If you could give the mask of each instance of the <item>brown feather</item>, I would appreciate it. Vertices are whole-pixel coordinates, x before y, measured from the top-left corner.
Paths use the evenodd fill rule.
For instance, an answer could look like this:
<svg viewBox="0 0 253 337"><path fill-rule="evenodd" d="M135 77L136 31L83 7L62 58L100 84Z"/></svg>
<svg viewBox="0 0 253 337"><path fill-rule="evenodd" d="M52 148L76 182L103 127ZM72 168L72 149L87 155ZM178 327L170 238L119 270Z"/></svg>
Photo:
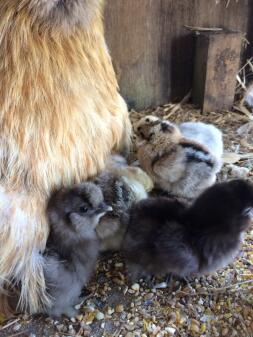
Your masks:
<svg viewBox="0 0 253 337"><path fill-rule="evenodd" d="M43 272L43 260L40 254L44 249L48 233L48 226L45 216L45 205L50 191L61 185L68 186L94 175L104 167L105 160L112 149L129 145L131 129L126 104L119 94L115 75L104 38L101 1L96 0L76 1L83 7L82 15L90 15L84 26L80 24L84 17L72 21L59 15L57 24L47 18L46 7L43 19L38 16L43 6L49 6L51 0L0 0L0 122L1 133L0 142L0 166L1 170L0 195L1 240L0 245L0 289L7 281L14 280L21 283L21 306L31 312L36 312L48 303ZM73 15L78 15L76 9Z"/></svg>

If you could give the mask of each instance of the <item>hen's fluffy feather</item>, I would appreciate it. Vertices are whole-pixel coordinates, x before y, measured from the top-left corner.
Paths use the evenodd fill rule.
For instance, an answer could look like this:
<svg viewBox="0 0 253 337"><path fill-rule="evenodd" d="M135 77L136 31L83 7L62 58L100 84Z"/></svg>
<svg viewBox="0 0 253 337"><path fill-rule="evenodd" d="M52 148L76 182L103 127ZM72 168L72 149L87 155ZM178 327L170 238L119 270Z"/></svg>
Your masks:
<svg viewBox="0 0 253 337"><path fill-rule="evenodd" d="M129 144L131 129L126 105L118 92L118 88L110 57L104 38L101 1L94 0L0 0L0 7L0 159L0 174L2 178L0 185L0 233L0 292L10 281L21 285L20 308L32 312L40 311L49 301L46 291L43 273L43 259L39 252L44 250L48 232L48 225L45 215L47 199L53 189L59 186L68 186L80 182L102 170L106 159L113 148L122 148Z"/></svg>

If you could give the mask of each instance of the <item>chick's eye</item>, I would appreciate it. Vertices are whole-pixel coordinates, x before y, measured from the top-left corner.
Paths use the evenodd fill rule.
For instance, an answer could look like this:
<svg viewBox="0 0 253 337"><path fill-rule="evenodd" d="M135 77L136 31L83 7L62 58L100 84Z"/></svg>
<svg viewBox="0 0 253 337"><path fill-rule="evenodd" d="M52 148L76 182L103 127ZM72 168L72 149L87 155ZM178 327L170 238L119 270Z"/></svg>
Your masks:
<svg viewBox="0 0 253 337"><path fill-rule="evenodd" d="M79 212L81 213L85 213L89 210L88 209L86 206L80 206L79 208Z"/></svg>

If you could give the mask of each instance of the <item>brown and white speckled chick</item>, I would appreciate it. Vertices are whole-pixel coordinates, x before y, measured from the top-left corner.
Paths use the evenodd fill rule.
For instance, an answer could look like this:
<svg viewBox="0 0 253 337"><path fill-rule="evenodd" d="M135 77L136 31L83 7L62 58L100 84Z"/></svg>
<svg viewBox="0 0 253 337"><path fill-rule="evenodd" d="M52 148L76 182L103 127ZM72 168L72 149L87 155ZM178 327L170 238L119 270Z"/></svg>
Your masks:
<svg viewBox="0 0 253 337"><path fill-rule="evenodd" d="M116 250L120 249L125 232L129 214L129 210L132 205L137 202L148 197L148 193L153 187L152 181L146 173L141 169L137 167L128 166L123 157L119 156L112 156L107 167L109 169L101 173L94 181L95 183L99 185L103 192L105 201L108 204L113 207L113 211L105 215L101 218L96 230L101 241L100 248L101 251L112 250Z"/></svg>
<svg viewBox="0 0 253 337"><path fill-rule="evenodd" d="M80 302L80 297L81 291L88 281L95 267L99 250L99 241L95 229L98 224L99 220L106 212L112 209L105 204L101 189L93 183L83 183L72 188L62 189L58 190L52 195L48 205L47 211L51 229L47 244L45 255L45 278L48 291L52 298L52 306L46 309L46 313L55 317L59 317L63 314L73 317L77 314L73 306Z"/></svg>
<svg viewBox="0 0 253 337"><path fill-rule="evenodd" d="M214 155L203 145L191 139L185 138L182 134L180 130L176 125L153 116L146 116L139 121L135 126L135 131L138 137L138 150L137 154L140 165L149 175L153 180L156 186L176 196L186 198L195 198L205 189L213 184L216 179L216 173L220 166Z"/></svg>
<svg viewBox="0 0 253 337"><path fill-rule="evenodd" d="M128 227L124 242L123 248L130 277L134 280L143 276L174 274L181 277L189 277L209 273L225 266L235 258L239 250L243 232L248 228L252 216L253 198L253 184L243 180L235 180L229 182L221 183L210 187L198 197L192 206L188 207L177 201L166 198L149 198L138 203L131 209Z"/></svg>

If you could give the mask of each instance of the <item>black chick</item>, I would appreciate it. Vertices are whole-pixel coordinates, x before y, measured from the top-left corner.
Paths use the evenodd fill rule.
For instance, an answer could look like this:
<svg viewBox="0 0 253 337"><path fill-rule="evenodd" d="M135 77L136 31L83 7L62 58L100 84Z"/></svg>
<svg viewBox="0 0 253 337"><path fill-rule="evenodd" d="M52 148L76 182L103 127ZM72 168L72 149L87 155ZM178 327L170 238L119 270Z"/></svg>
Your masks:
<svg viewBox="0 0 253 337"><path fill-rule="evenodd" d="M243 233L249 226L253 204L253 184L243 180L235 180L228 182L217 184L209 188L199 196L192 206L188 207L178 201L172 200L166 198L146 199L133 206L131 210L128 228L123 247L129 273L132 280L144 276L171 273L180 277L187 277L212 272L225 266L233 260L238 253Z"/></svg>
<svg viewBox="0 0 253 337"><path fill-rule="evenodd" d="M51 316L59 317L63 314L73 317L77 314L73 306L80 302L80 296L82 288L88 281L95 267L99 250L99 240L95 230L100 218L108 211L112 209L104 203L102 191L99 187L92 183L84 183L68 189L61 189L57 191L52 195L48 205L47 212L51 229L46 248L45 257L45 267L44 272L48 291L52 298L52 303L51 307L46 308L45 312Z"/></svg>

